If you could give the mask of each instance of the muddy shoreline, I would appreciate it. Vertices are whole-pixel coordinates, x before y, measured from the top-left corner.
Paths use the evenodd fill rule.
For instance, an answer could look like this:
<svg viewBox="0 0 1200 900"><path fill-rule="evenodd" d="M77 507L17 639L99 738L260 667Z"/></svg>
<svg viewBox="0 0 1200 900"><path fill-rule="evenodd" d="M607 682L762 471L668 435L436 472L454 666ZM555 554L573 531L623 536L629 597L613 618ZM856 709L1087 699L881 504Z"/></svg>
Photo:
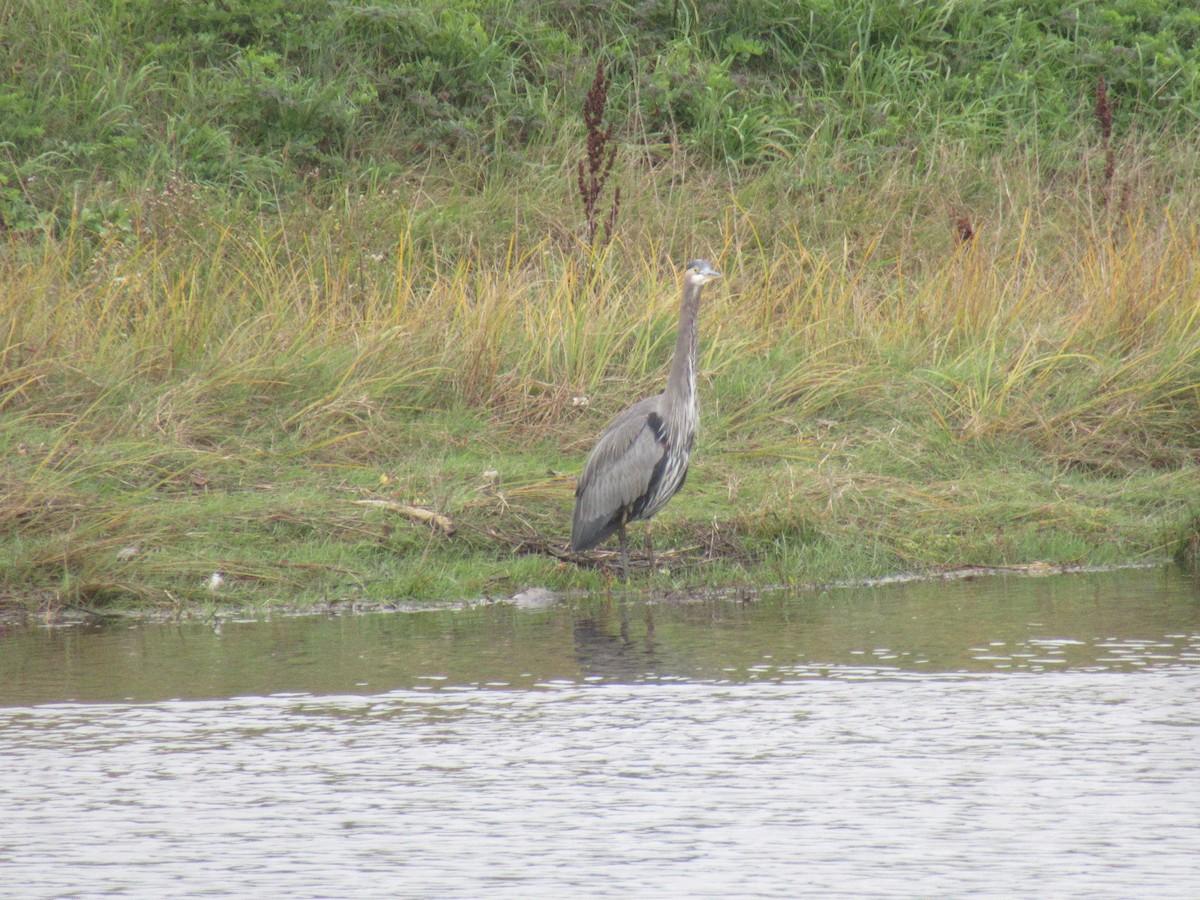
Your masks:
<svg viewBox="0 0 1200 900"><path fill-rule="evenodd" d="M414 613L470 610L488 606L505 605L520 609L537 609L598 595L581 589L555 591L533 586L508 596L426 603L349 601L310 605L289 605L285 603L253 606L219 606L185 609L156 609L99 610L47 600L34 610L18 601L0 601L0 629L25 628L64 628L142 624L169 624L262 621L277 617L334 616L392 613ZM889 576L789 585L741 586L657 593L614 584L605 596L656 603L688 604L722 599L751 603L764 594L780 591L805 593L917 583L952 582L1009 576L1030 577L1088 574L1173 566L1169 559L1147 561L1108 565L1052 565L1040 563L1006 566L965 566L920 573L901 573Z"/></svg>

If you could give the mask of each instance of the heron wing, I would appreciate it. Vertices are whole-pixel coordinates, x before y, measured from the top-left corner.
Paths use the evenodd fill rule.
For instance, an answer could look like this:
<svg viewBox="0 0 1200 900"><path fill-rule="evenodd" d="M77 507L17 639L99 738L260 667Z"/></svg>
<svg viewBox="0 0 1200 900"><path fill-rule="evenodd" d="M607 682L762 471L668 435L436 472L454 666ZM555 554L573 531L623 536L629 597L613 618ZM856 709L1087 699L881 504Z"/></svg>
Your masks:
<svg viewBox="0 0 1200 900"><path fill-rule="evenodd" d="M628 510L649 488L656 468L667 451L654 424L662 422L659 414L661 395L645 399L624 411L606 429L590 455L578 482L572 528L572 548L586 551L619 529L621 510Z"/></svg>

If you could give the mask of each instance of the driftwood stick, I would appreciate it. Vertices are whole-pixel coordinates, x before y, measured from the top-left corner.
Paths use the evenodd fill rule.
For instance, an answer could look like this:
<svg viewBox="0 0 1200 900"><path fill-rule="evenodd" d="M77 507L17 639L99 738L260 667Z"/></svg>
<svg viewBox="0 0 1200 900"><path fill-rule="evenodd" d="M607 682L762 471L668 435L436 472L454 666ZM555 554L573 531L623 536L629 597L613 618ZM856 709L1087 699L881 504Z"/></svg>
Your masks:
<svg viewBox="0 0 1200 900"><path fill-rule="evenodd" d="M382 499L361 499L354 502L360 505L379 507L396 513L406 518L426 524L448 537L453 536L456 531L456 526L450 518L442 514L423 508L404 504L394 501Z"/></svg>

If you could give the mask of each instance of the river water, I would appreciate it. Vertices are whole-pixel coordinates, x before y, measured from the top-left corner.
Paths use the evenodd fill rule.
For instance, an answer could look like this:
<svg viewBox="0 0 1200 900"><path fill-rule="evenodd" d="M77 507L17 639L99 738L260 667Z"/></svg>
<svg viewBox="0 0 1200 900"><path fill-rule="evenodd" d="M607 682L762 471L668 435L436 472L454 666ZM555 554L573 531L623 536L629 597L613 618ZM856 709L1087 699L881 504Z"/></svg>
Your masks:
<svg viewBox="0 0 1200 900"><path fill-rule="evenodd" d="M500 604L459 611L278 618L257 622L16 629L0 634L0 895L18 897L173 896L406 897L797 897L1200 897L1200 581L1178 570L1157 568L1034 578L1009 577L698 600L597 597L530 610Z"/></svg>

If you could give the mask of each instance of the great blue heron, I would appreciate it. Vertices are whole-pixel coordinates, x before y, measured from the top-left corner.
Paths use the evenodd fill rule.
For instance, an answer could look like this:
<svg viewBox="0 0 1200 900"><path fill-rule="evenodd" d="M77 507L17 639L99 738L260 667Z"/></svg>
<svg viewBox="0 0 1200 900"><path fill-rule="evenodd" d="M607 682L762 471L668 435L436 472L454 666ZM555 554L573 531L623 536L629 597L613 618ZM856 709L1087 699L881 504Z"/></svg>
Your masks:
<svg viewBox="0 0 1200 900"><path fill-rule="evenodd" d="M577 486L572 526L571 549L586 552L615 533L619 536L623 576L628 580L627 523L651 518L682 487L687 474L689 457L699 422L696 377L699 301L703 285L722 274L704 259L689 262L684 273L681 309L675 348L665 391L644 399L621 412L606 429L589 456ZM654 560L648 531L645 544Z"/></svg>

